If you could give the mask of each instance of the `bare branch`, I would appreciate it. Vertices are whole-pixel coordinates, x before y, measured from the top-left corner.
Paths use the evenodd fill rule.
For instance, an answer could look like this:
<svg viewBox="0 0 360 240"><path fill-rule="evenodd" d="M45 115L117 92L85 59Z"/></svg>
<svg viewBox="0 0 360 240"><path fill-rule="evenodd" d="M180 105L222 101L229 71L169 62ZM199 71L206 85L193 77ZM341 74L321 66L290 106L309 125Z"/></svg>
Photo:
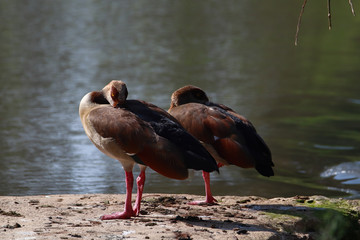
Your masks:
<svg viewBox="0 0 360 240"><path fill-rule="evenodd" d="M297 27L295 37L295 46L299 45L298 44L298 37L301 23L303 12L304 14L305 5L306 7L307 0L304 0L298 19ZM331 4L331 1L329 0L327 0L328 19L328 27L330 31L332 27ZM348 0L353 16L355 16L355 13L353 5L352 0Z"/></svg>
<svg viewBox="0 0 360 240"><path fill-rule="evenodd" d="M327 3L328 13L328 17L329 29L330 31L332 26L331 21L331 11L330 4L330 0L328 0Z"/></svg>
<svg viewBox="0 0 360 240"><path fill-rule="evenodd" d="M298 36L300 28L302 16L304 11L305 6L307 2L307 0L304 0L300 13L298 19L297 28L295 36L295 46L297 46L298 40Z"/></svg>
<svg viewBox="0 0 360 240"><path fill-rule="evenodd" d="M349 0L349 2L353 16L355 16L355 12L353 6L352 0Z"/></svg>

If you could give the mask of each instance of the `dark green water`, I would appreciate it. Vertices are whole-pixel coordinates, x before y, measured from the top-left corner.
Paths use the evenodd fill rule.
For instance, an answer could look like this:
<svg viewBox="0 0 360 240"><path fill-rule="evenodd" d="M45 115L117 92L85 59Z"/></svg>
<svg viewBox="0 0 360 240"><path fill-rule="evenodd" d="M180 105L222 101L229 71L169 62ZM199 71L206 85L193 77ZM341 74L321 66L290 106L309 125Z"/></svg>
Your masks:
<svg viewBox="0 0 360 240"><path fill-rule="evenodd" d="M301 1L204 1L4 1L0 2L0 112L1 153L0 160L0 195L60 194L67 193L125 193L124 174L119 163L98 151L86 137L78 116L78 105L83 95L91 91L100 89L112 79L121 79L128 84L129 98L146 100L167 109L171 93L176 89L187 84L197 85L205 90L213 101L226 104L251 120L272 150L276 176L271 178L263 178L254 169L222 168L220 175L212 174L213 194L218 195L258 195L268 197L316 194L360 198L360 16L352 17L347 1L332 2L333 16L333 30L327 30L327 13L325 1L310 1L305 9L298 48L293 43ZM169 180L148 169L145 192L186 193L204 194L201 173L196 172L186 181ZM360 6L355 4L355 9L360 15Z"/></svg>

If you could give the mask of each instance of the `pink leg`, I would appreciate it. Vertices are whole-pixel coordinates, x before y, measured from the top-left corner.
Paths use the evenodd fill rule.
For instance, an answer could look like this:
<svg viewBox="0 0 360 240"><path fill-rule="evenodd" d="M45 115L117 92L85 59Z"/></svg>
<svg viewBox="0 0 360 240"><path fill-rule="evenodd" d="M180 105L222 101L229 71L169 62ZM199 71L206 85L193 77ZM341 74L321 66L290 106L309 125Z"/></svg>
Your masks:
<svg viewBox="0 0 360 240"><path fill-rule="evenodd" d="M210 174L207 172L203 171L203 178L205 183L205 187L206 197L205 201L197 201L189 202L190 205L211 205L216 204L217 200L212 196L210 185Z"/></svg>
<svg viewBox="0 0 360 240"><path fill-rule="evenodd" d="M130 172L125 172L126 176L126 197L124 211L122 212L118 212L107 215L103 215L100 219L102 220L121 219L128 219L135 215L135 213L133 211L131 204L132 191L133 185L133 175L132 171Z"/></svg>
<svg viewBox="0 0 360 240"><path fill-rule="evenodd" d="M142 196L143 191L144 187L145 179L145 170L142 170L137 178L137 196L133 211L134 211L136 217L137 216L138 216L140 212L140 208Z"/></svg>

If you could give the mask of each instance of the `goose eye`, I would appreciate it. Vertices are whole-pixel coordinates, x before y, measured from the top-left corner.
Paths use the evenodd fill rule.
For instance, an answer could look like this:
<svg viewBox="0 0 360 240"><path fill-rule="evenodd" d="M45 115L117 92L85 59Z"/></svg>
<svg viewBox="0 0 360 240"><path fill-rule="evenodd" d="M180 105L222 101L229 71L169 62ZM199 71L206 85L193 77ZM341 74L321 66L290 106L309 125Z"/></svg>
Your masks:
<svg viewBox="0 0 360 240"><path fill-rule="evenodd" d="M119 94L116 88L114 87L112 87L111 92L111 96L113 99L118 97Z"/></svg>

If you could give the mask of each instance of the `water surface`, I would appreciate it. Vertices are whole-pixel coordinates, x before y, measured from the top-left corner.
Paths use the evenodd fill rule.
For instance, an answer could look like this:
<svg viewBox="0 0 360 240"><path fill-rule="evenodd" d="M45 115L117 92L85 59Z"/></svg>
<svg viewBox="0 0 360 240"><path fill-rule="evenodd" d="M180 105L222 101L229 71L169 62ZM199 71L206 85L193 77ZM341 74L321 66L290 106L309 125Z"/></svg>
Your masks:
<svg viewBox="0 0 360 240"><path fill-rule="evenodd" d="M272 150L276 176L271 178L262 177L253 169L242 169L235 167L222 167L220 175L212 174L213 194L218 195L258 195L268 197L316 194L359 198L360 112L360 18L352 16L347 4L333 3L333 30L327 31L326 9L319 3L308 4L303 19L298 48L293 45L296 23L301 4L283 0L274 5L271 1L84 1L0 1L0 80L1 86L0 103L1 119L0 195L60 194L67 193L125 193L124 172L118 162L105 156L93 146L83 131L78 114L78 105L83 95L90 91L99 90L112 79L121 79L128 84L129 98L147 100L167 110L171 94L174 90L187 84L197 85L207 92L211 100L228 105L251 120ZM148 169L145 192L184 193L203 194L202 174L195 171L190 179L183 181L169 180Z"/></svg>

